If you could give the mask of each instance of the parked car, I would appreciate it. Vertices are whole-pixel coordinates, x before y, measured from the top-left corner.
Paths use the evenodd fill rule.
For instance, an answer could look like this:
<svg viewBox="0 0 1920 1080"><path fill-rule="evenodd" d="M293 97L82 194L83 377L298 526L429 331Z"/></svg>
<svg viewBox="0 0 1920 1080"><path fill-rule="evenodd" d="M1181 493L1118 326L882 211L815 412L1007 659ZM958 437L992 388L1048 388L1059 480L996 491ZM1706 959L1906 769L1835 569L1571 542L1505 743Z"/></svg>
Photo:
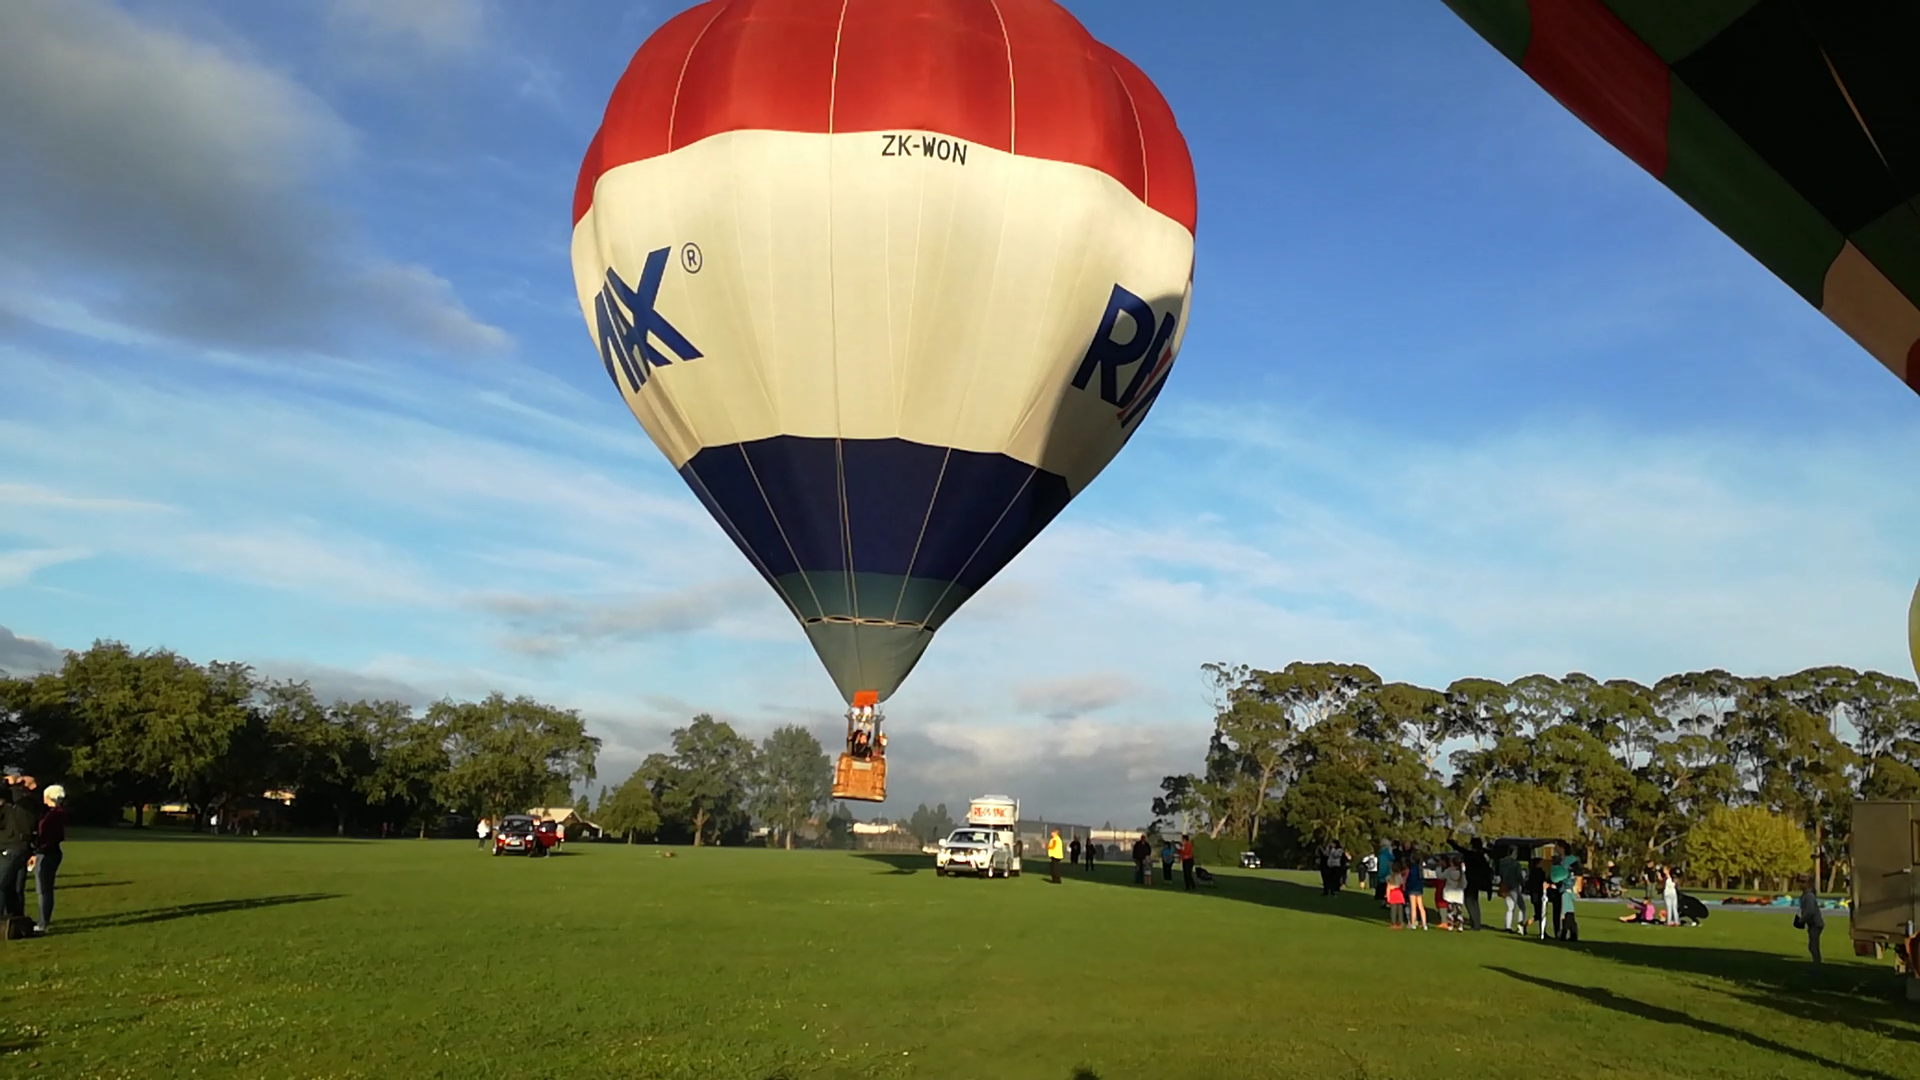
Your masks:
<svg viewBox="0 0 1920 1080"><path fill-rule="evenodd" d="M551 833L542 835L539 822L527 815L507 815L501 819L495 829L493 855L518 854L533 857L545 856L557 838Z"/></svg>
<svg viewBox="0 0 1920 1080"><path fill-rule="evenodd" d="M1259 855L1254 852L1249 851L1240 853L1240 860L1239 864L1241 868L1252 869L1256 869L1261 868L1262 864Z"/></svg>

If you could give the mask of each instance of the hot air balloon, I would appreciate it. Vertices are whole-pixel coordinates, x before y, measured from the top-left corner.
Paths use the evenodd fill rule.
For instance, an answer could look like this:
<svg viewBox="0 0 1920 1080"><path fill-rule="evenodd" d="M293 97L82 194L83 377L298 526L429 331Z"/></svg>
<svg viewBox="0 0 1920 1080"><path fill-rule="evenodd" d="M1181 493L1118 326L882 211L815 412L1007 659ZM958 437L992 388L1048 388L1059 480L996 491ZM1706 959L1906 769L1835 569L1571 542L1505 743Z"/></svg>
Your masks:
<svg viewBox="0 0 1920 1080"><path fill-rule="evenodd" d="M935 631L1087 486L1137 429L1164 386L1187 324L1196 206L1191 160L1167 103L1138 68L1098 41L1052 0L710 0L669 19L639 49L615 88L578 176L571 251L579 302L607 375L657 447L795 616L850 709L835 797L884 798L884 746L878 707L913 669Z"/></svg>
<svg viewBox="0 0 1920 1080"><path fill-rule="evenodd" d="M1910 657L1917 677L1920 677L1920 585L1917 585L1909 606L1908 640Z"/></svg>
<svg viewBox="0 0 1920 1080"><path fill-rule="evenodd" d="M1867 0L1444 0L1455 12L1553 97L1733 239L1916 391L1920 391L1920 3Z"/></svg>

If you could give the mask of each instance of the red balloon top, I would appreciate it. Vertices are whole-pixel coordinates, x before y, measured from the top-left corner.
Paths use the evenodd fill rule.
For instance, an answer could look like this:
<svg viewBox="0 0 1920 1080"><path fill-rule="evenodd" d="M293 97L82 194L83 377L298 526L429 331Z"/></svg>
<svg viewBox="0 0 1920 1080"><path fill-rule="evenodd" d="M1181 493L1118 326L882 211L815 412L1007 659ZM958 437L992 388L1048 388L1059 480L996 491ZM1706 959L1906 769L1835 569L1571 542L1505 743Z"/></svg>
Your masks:
<svg viewBox="0 0 1920 1080"><path fill-rule="evenodd" d="M600 129L587 150L574 199L574 222L585 216L599 176L621 165L654 157L720 133L749 129L809 132L930 131L1019 155L1083 165L1108 174L1149 206L1193 231L1197 213L1192 161L1169 106L1148 78L1128 60L1096 40L1054 0L708 0L667 21L640 47L613 92Z"/></svg>

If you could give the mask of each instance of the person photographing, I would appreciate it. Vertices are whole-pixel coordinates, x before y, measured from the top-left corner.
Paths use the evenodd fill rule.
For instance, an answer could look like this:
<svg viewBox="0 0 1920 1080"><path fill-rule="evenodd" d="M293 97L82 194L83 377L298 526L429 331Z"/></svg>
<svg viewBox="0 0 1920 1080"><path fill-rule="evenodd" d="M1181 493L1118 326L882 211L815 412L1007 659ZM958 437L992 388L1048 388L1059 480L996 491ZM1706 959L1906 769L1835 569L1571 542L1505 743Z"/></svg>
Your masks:
<svg viewBox="0 0 1920 1080"><path fill-rule="evenodd" d="M25 921L25 883L32 842L38 823L33 804L40 802L35 779L10 768L4 776L5 787L0 797L0 922L5 924L8 937L18 936L15 926L16 920Z"/></svg>

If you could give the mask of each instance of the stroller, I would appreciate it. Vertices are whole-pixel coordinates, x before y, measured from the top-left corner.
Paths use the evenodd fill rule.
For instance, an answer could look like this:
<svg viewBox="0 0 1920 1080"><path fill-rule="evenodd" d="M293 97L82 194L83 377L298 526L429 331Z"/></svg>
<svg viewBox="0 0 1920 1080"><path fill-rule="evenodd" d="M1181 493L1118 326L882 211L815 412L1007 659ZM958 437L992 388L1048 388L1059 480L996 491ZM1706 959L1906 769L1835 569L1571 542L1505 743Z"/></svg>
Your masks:
<svg viewBox="0 0 1920 1080"><path fill-rule="evenodd" d="M1197 883L1202 886L1218 888L1217 877L1204 867L1195 865L1194 872Z"/></svg>

